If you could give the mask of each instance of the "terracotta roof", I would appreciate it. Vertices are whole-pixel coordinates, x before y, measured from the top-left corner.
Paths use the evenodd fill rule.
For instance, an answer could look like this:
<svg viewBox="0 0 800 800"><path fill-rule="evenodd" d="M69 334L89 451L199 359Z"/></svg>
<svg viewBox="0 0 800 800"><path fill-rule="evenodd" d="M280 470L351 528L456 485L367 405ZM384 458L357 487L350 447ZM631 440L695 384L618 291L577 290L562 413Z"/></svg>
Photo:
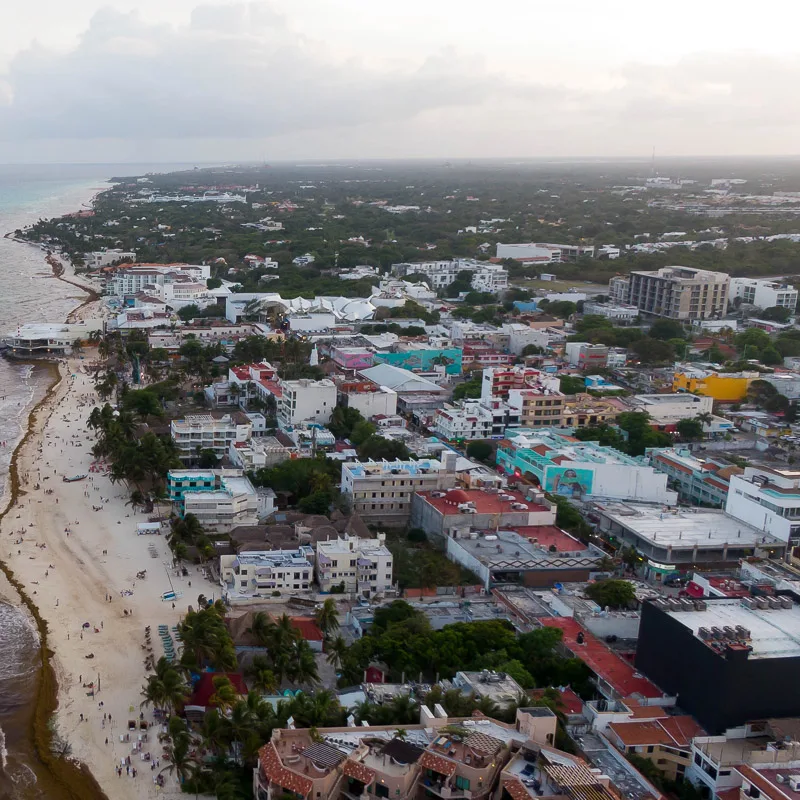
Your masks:
<svg viewBox="0 0 800 800"><path fill-rule="evenodd" d="M282 762L274 744L270 742L259 750L259 763L261 769L271 783L275 783L286 790L308 796L313 792L313 781L309 778L300 775L285 767Z"/></svg>
<svg viewBox="0 0 800 800"><path fill-rule="evenodd" d="M210 707L214 707L215 704L211 702L211 697L215 694L216 690L213 683L213 679L217 677L227 677L232 684L238 695L246 695L248 691L242 675L238 673L219 673L203 672L194 687L193 693L187 702L188 706Z"/></svg>
<svg viewBox="0 0 800 800"><path fill-rule="evenodd" d="M429 751L426 751L419 760L420 766L426 769L430 769L438 773L449 777L456 773L456 763Z"/></svg>
<svg viewBox="0 0 800 800"><path fill-rule="evenodd" d="M514 778L503 783L503 788L507 794L511 797L511 800L530 800L531 795L519 779Z"/></svg>
<svg viewBox="0 0 800 800"><path fill-rule="evenodd" d="M668 732L662 728L658 721L633 721L629 722L611 722L609 727L621 742L626 746L649 745L661 744L672 745L673 741Z"/></svg>
<svg viewBox="0 0 800 800"><path fill-rule="evenodd" d="M347 759L343 766L343 773L347 776L354 778L367 786L375 780L375 772L367 767L363 764L352 759Z"/></svg>
<svg viewBox="0 0 800 800"><path fill-rule="evenodd" d="M678 746L688 747L694 737L706 735L706 731L690 716L686 715L681 715L677 716L670 716L663 719L659 720L659 724L669 733Z"/></svg>

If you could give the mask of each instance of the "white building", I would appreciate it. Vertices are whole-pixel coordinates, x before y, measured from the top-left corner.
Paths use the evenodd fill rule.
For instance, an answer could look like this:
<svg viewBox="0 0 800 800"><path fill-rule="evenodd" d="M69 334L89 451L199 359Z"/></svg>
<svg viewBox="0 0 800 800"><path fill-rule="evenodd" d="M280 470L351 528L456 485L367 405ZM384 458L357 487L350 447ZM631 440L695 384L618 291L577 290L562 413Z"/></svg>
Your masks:
<svg viewBox="0 0 800 800"><path fill-rule="evenodd" d="M108 249L110 250L97 251L84 254L85 267L90 270L97 269L108 266L123 259L134 263L137 254L133 251L126 251L119 249Z"/></svg>
<svg viewBox="0 0 800 800"><path fill-rule="evenodd" d="M261 520L273 514L275 509L275 492L268 488L255 488L240 469L192 470L169 470L167 484L168 496L179 516L194 515L204 527L218 531L227 531L241 525L256 525Z"/></svg>
<svg viewBox="0 0 800 800"><path fill-rule="evenodd" d="M393 591L393 556L385 544L385 534L378 534L377 539L365 539L354 536L338 537L334 540L316 542L316 573L321 592L330 592L331 588L343 584L345 593L368 597Z"/></svg>
<svg viewBox="0 0 800 800"><path fill-rule="evenodd" d="M372 381L350 381L339 384L338 389L339 404L347 408L353 408L359 411L366 420L376 416L392 417L397 413L397 392L385 386L381 386Z"/></svg>
<svg viewBox="0 0 800 800"><path fill-rule="evenodd" d="M291 457L291 451L272 436L263 436L256 438L252 438L247 441L231 442L228 454L231 463L247 472L273 466Z"/></svg>
<svg viewBox="0 0 800 800"><path fill-rule="evenodd" d="M170 425L171 436L177 447L179 456L183 460L190 460L196 456L199 450L211 450L220 460L228 454L230 446L236 442L248 442L252 435L252 423L245 415L239 412L226 413L188 415L183 419L173 419Z"/></svg>
<svg viewBox="0 0 800 800"><path fill-rule="evenodd" d="M93 332L103 332L103 320L87 320L77 323L29 323L17 326L17 328L5 334L2 339L3 344L7 345L11 354L17 357L54 356L70 354L75 340L87 341Z"/></svg>
<svg viewBox="0 0 800 800"><path fill-rule="evenodd" d="M393 264L391 268L392 274L398 277L414 274L423 274L433 290L444 289L455 281L459 272L468 271L472 274L471 287L477 291L496 293L508 288L508 271L500 265L489 262L484 262L471 259L458 259L454 260Z"/></svg>
<svg viewBox="0 0 800 800"><path fill-rule="evenodd" d="M594 257L595 251L594 246L571 245L546 243L531 243L504 244L499 242L496 246L496 257L501 259L508 258L521 261L527 261L539 263L558 263L573 262L582 257Z"/></svg>
<svg viewBox="0 0 800 800"><path fill-rule="evenodd" d="M282 381L281 386L282 395L278 401L277 410L278 422L281 427L287 427L306 422L316 422L324 425L329 422L337 401L337 391L336 386L330 379L324 379L317 381L309 379L301 379L292 381Z"/></svg>
<svg viewBox="0 0 800 800"><path fill-rule="evenodd" d="M459 407L446 404L444 408L435 409L434 421L432 430L438 436L448 441L489 439L493 432L493 415L491 411L483 406L481 400L467 400Z"/></svg>
<svg viewBox="0 0 800 800"><path fill-rule="evenodd" d="M353 512L358 514L367 522L374 521L387 525L404 525L409 519L412 495L419 491L448 489L454 485L457 454L446 450L441 460L426 459L403 461L355 461L342 463L341 492L348 501Z"/></svg>
<svg viewBox="0 0 800 800"><path fill-rule="evenodd" d="M737 297L741 298L742 302L754 305L764 309L778 306L786 308L792 312L796 310L798 298L798 290L792 286L764 279L748 278L731 278L729 295L731 300Z"/></svg>
<svg viewBox="0 0 800 800"><path fill-rule="evenodd" d="M225 601L231 604L263 597L270 597L277 592L294 594L308 591L313 588L314 553L313 548L307 545L302 545L296 550L253 551L220 556L220 580Z"/></svg>
<svg viewBox="0 0 800 800"><path fill-rule="evenodd" d="M584 304L583 311L584 315L595 315L602 316L615 322L622 324L631 323L639 314L639 310L635 306L623 304L599 303L587 300Z"/></svg>
<svg viewBox="0 0 800 800"><path fill-rule="evenodd" d="M144 291L146 287L158 286L162 287L167 283L172 283L178 280L188 279L193 282L205 284L210 276L210 265L170 264L132 264L115 270L106 281L106 294L119 297Z"/></svg>
<svg viewBox="0 0 800 800"><path fill-rule="evenodd" d="M800 545L800 471L789 469L777 469L765 466L747 466L743 475L732 475L725 510L727 514L794 546Z"/></svg>
<svg viewBox="0 0 800 800"><path fill-rule="evenodd" d="M701 414L711 414L713 410L713 398L709 396L702 396L684 392L668 394L640 394L631 398L630 403L636 411L640 411L648 413L654 422L660 425L673 425L682 419L692 419Z"/></svg>

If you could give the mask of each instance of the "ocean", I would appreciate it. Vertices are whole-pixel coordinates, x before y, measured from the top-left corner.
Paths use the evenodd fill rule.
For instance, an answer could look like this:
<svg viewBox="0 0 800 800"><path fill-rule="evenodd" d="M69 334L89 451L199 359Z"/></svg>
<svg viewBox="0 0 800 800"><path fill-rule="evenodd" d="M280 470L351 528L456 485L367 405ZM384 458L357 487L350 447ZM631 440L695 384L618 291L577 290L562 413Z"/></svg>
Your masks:
<svg viewBox="0 0 800 800"><path fill-rule="evenodd" d="M29 725L33 708L31 694L35 672L39 668L38 635L27 616L16 607L16 597L0 595L0 797L12 800L60 800L51 784L46 792L40 787L41 767L35 759L29 736ZM0 237L42 218L49 218L86 207L94 195L108 186L108 177L188 169L191 165L0 165ZM27 322L61 322L86 296L83 292L55 279L39 248L0 238L0 336ZM0 492L4 492L13 450L26 429L30 410L43 394L49 382L49 371L40 367L16 363L0 358ZM0 541L0 561L3 557L4 543Z"/></svg>

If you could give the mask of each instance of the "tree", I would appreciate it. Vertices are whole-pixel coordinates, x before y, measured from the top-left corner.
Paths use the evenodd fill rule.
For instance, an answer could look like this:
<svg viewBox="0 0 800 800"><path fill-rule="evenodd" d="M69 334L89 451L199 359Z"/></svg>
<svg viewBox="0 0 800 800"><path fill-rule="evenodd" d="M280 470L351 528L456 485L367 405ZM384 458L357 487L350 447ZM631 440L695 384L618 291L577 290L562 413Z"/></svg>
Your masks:
<svg viewBox="0 0 800 800"><path fill-rule="evenodd" d="M560 383L560 391L565 394L572 395L585 392L586 388L585 379L579 376L564 375L559 377Z"/></svg>
<svg viewBox="0 0 800 800"><path fill-rule="evenodd" d="M735 336L734 345L745 359L748 355L748 351L753 350L758 351L770 345L770 336L764 331L757 328L750 328Z"/></svg>
<svg viewBox="0 0 800 800"><path fill-rule="evenodd" d="M479 374L456 386L453 391L453 400L472 399L476 399L481 396L482 382L482 376Z"/></svg>
<svg viewBox="0 0 800 800"><path fill-rule="evenodd" d="M213 450L208 448L199 450L197 462L199 468L204 469L212 469L216 467L220 460Z"/></svg>
<svg viewBox="0 0 800 800"><path fill-rule="evenodd" d="M184 322L188 322L200 315L200 308L194 304L189 304L191 305L183 306L177 313L179 318Z"/></svg>
<svg viewBox="0 0 800 800"><path fill-rule="evenodd" d="M778 390L770 383L764 380L758 379L750 382L747 388L747 398L748 402L753 404L759 408L763 407L767 400L778 394Z"/></svg>
<svg viewBox="0 0 800 800"><path fill-rule="evenodd" d="M330 511L332 499L331 491L317 491L300 499L297 505L298 510L304 513L308 514L327 515Z"/></svg>
<svg viewBox="0 0 800 800"><path fill-rule="evenodd" d="M343 637L340 635L328 641L326 646L327 654L327 662L336 669L341 669L347 653L347 646Z"/></svg>
<svg viewBox="0 0 800 800"><path fill-rule="evenodd" d="M683 326L680 322L669 319L659 319L653 323L648 334L651 338L663 341L667 341L673 339L685 339Z"/></svg>
<svg viewBox="0 0 800 800"><path fill-rule="evenodd" d="M781 306L773 306L761 310L757 315L759 319L784 323L790 319L792 315L792 311L788 308Z"/></svg>
<svg viewBox="0 0 800 800"><path fill-rule="evenodd" d="M493 456L494 449L490 443L485 441L478 440L470 442L467 446L466 452L469 457L477 460L486 462Z"/></svg>
<svg viewBox="0 0 800 800"><path fill-rule="evenodd" d="M206 283L207 289L211 290L219 288L222 286L222 280L217 277L212 277L207 279Z"/></svg>
<svg viewBox="0 0 800 800"><path fill-rule="evenodd" d="M764 364L770 366L781 364L783 363L783 358L780 352L774 346L770 346L763 349L760 354L760 361Z"/></svg>
<svg viewBox="0 0 800 800"><path fill-rule="evenodd" d="M685 418L680 420L676 425L676 430L684 441L695 441L701 439L703 435L703 424L697 419Z"/></svg>
<svg viewBox="0 0 800 800"><path fill-rule="evenodd" d="M411 456L410 452L404 443L400 441L387 439L377 435L372 435L361 444L358 448L358 455L361 460L368 460L366 459L378 460L385 459L389 461L400 460L408 460Z"/></svg>
<svg viewBox="0 0 800 800"><path fill-rule="evenodd" d="M632 342L630 347L637 357L640 362L646 364L652 364L672 361L674 357L674 348L667 342L663 342L650 337L643 337Z"/></svg>
<svg viewBox="0 0 800 800"><path fill-rule="evenodd" d="M623 609L632 608L636 602L634 586L630 581L619 579L609 578L589 585L585 590L585 595L604 608L608 607L612 609Z"/></svg>
<svg viewBox="0 0 800 800"><path fill-rule="evenodd" d="M327 598L315 614L315 619L318 626L326 639L333 633L339 629L338 611L335 601L331 598Z"/></svg>
<svg viewBox="0 0 800 800"><path fill-rule="evenodd" d="M357 447L362 444L374 434L376 433L377 429L374 424L366 420L362 419L356 423L353 427L349 437L352 444Z"/></svg>

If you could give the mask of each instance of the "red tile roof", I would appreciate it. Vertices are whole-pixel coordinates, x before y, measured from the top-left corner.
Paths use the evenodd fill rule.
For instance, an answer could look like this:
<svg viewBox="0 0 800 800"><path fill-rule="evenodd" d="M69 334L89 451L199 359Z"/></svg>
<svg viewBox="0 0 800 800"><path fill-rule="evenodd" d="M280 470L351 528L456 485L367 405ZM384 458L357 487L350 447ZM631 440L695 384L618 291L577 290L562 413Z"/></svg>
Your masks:
<svg viewBox="0 0 800 800"><path fill-rule="evenodd" d="M294 617L291 619L293 627L301 634L302 638L308 641L323 641L324 637L322 632L314 620L309 617Z"/></svg>
<svg viewBox="0 0 800 800"><path fill-rule="evenodd" d="M259 750L259 766L271 783L276 784L289 791L298 793L308 797L313 791L313 781L309 778L300 775L284 766L274 744L270 742Z"/></svg>
<svg viewBox="0 0 800 800"><path fill-rule="evenodd" d="M691 717L687 715L680 715L678 716L670 716L659 720L659 724L668 732L678 746L688 747L694 737L706 735L706 731Z"/></svg>
<svg viewBox="0 0 800 800"><path fill-rule="evenodd" d="M545 626L561 628L564 633L564 643L575 655L586 663L594 672L611 686L623 697L636 694L649 698L661 698L664 694L647 679L638 675L633 667L613 652L572 618L562 617L548 617L540 620ZM584 634L584 642L581 646L575 641L579 632Z"/></svg>
<svg viewBox="0 0 800 800"><path fill-rule="evenodd" d="M455 774L457 766L456 763L427 750L420 758L418 762L422 768L430 769L438 773L449 777Z"/></svg>
<svg viewBox="0 0 800 800"><path fill-rule="evenodd" d="M563 690L559 690L559 704L556 708L568 715L582 713L583 707L583 700L569 687ZM528 693L533 699L537 700L544 696L546 689L535 689Z"/></svg>
<svg viewBox="0 0 800 800"><path fill-rule="evenodd" d="M518 778L514 778L505 782L503 785L505 792L510 796L512 800L530 800L531 794L521 782Z"/></svg>
<svg viewBox="0 0 800 800"><path fill-rule="evenodd" d="M352 759L348 759L344 762L343 769L343 773L347 776L354 778L367 786L375 780L375 772L363 764Z"/></svg>
<svg viewBox="0 0 800 800"><path fill-rule="evenodd" d="M779 773L786 774L787 770L783 769L755 770L750 765L739 765L735 768L740 772L744 779L760 790L761 796L767 800L781 800L792 796L788 790L788 784L784 784L785 789L776 783L776 775Z"/></svg>
<svg viewBox="0 0 800 800"><path fill-rule="evenodd" d="M670 746L674 743L668 732L662 728L658 721L634 721L626 722L611 722L608 727L626 747L630 746L663 744Z"/></svg>

